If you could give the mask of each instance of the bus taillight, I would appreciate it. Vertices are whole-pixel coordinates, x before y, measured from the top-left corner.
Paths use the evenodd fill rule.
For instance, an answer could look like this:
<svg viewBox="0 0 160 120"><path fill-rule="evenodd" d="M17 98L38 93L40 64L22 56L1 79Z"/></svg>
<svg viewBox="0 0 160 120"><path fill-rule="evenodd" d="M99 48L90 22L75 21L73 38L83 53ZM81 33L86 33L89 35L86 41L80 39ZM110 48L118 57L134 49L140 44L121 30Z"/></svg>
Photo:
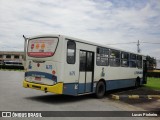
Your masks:
<svg viewBox="0 0 160 120"><path fill-rule="evenodd" d="M55 70L53 70L52 73L54 76L56 74Z"/></svg>
<svg viewBox="0 0 160 120"><path fill-rule="evenodd" d="M32 44L31 47L32 50L34 48L34 44Z"/></svg>

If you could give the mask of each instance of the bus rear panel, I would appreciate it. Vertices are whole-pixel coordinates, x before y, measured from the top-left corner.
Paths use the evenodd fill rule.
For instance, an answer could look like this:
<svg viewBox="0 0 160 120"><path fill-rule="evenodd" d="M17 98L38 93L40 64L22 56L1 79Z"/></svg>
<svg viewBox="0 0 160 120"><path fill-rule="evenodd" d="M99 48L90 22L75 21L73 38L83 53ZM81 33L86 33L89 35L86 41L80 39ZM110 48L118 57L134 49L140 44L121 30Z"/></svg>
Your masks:
<svg viewBox="0 0 160 120"><path fill-rule="evenodd" d="M41 90L46 92L50 92L60 94L62 94L63 86L62 81L57 81L60 80L62 79L59 79L59 73L61 65L61 58L59 58L59 60L53 58L57 58L59 56L61 49L57 49L59 48L58 46L60 42L59 41L59 37L38 37L36 38L32 38L28 40L26 58L26 66L25 79L23 83L23 86L26 88L31 88Z"/></svg>

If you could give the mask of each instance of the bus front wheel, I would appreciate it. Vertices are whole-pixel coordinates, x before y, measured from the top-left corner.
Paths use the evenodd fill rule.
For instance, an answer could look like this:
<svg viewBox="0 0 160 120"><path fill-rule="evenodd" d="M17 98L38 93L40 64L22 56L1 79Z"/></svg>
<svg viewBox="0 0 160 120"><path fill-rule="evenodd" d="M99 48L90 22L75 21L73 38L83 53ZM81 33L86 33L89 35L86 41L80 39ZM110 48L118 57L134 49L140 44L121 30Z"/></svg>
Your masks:
<svg viewBox="0 0 160 120"><path fill-rule="evenodd" d="M135 86L136 88L140 87L140 78L138 77L135 82Z"/></svg>
<svg viewBox="0 0 160 120"><path fill-rule="evenodd" d="M105 92L105 83L103 81L99 81L96 88L96 93L95 93L97 98L102 98L104 96Z"/></svg>

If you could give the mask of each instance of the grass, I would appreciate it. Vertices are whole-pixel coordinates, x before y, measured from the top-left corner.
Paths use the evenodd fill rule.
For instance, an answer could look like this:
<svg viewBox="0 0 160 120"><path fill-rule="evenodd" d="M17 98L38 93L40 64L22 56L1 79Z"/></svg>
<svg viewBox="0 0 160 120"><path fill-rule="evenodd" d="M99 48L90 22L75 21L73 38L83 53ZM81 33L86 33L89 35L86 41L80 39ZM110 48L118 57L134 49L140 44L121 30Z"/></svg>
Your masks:
<svg viewBox="0 0 160 120"><path fill-rule="evenodd" d="M147 80L147 85L146 83L145 87L150 88L156 90L160 90L160 78L158 78L148 77Z"/></svg>

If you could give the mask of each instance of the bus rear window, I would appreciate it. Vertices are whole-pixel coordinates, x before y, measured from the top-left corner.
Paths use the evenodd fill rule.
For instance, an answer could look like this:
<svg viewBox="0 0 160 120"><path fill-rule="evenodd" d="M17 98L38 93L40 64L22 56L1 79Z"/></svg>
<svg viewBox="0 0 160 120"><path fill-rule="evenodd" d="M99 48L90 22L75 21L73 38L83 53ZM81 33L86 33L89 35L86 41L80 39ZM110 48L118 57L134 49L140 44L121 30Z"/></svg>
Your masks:
<svg viewBox="0 0 160 120"><path fill-rule="evenodd" d="M58 42L58 38L37 38L29 40L28 47L28 56L33 57L49 57L53 56L56 50L56 49Z"/></svg>

